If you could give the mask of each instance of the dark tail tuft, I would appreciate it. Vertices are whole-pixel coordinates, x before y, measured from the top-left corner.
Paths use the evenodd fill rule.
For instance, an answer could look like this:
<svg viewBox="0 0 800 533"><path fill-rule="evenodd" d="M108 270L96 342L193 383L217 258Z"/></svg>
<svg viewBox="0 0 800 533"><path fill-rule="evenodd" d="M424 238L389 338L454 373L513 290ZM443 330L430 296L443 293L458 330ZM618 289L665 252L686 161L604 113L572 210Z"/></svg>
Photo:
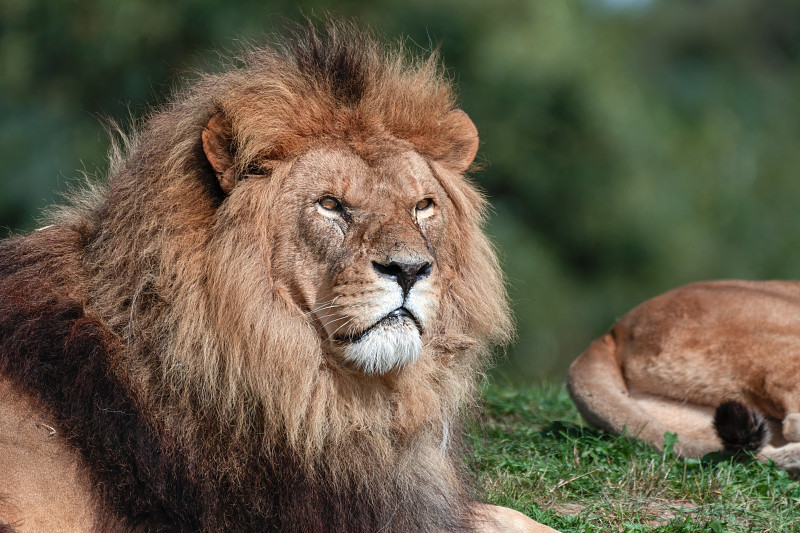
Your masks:
<svg viewBox="0 0 800 533"><path fill-rule="evenodd" d="M766 420L761 413L741 403L733 401L724 403L717 408L714 419L714 426L727 451L731 452L748 451L758 452L770 441L770 431Z"/></svg>

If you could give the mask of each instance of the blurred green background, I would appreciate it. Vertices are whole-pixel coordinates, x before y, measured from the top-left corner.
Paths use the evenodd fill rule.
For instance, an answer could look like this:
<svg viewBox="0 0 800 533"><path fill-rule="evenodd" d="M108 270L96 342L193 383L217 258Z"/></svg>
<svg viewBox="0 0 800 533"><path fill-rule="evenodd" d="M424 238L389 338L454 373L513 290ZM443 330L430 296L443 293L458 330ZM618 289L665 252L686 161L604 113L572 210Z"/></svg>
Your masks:
<svg viewBox="0 0 800 533"><path fill-rule="evenodd" d="M794 278L800 274L797 222L800 191L800 2L793 0L387 0L367 4L353 1L224 1L0 0L0 235L34 229L41 208L53 202L80 171L103 174L108 140L102 126L103 116L125 121L143 114L195 71L218 65L218 52L236 51L240 40L258 40L280 28L283 19L328 12L357 17L392 39L405 34L409 47L424 50L439 43L447 66L459 86L462 105L481 131L483 171L475 176L493 200L494 213L488 229L501 251L518 324L518 339L497 371L516 380L562 379L569 362L620 315L641 301L682 283L711 278Z"/></svg>

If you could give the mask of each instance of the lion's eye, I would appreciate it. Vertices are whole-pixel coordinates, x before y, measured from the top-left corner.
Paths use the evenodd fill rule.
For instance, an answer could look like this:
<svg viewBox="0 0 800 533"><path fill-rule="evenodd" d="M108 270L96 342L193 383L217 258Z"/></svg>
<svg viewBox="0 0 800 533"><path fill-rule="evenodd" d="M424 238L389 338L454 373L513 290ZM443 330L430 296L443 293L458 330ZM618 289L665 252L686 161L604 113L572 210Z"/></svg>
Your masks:
<svg viewBox="0 0 800 533"><path fill-rule="evenodd" d="M318 200L318 204L324 209L330 211L341 211L342 209L341 203L333 197L324 197Z"/></svg>
<svg viewBox="0 0 800 533"><path fill-rule="evenodd" d="M434 205L433 200L429 198L425 199L424 199L417 202L415 207L417 211L424 211L430 208Z"/></svg>

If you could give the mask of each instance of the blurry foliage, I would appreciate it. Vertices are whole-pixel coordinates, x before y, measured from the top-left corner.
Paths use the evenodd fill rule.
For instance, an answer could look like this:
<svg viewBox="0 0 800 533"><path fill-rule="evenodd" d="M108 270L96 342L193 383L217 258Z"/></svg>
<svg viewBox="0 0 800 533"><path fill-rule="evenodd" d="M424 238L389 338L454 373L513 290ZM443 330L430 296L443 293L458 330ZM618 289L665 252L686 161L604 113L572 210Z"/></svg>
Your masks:
<svg viewBox="0 0 800 533"><path fill-rule="evenodd" d="M132 0L0 0L0 226L21 232L35 227L36 216L80 171L102 174L107 140L102 124L104 116L125 122L161 102L196 69L216 68L218 55L237 50L239 39L256 41L280 28L283 19L331 12L359 18L391 38L405 34L408 47L423 51L440 44L447 67L459 85L462 103L481 131L483 171L473 176L490 195L495 207L489 230L502 252L520 335L501 371L524 379L562 376L568 362L620 315L640 301L679 284L707 278L790 278L800 276L800 248L792 224L798 220L800 149L800 4L794 0L685 0L624 2L605 0L501 0L491 3L474 0L388 0L368 6L358 2L294 1Z"/></svg>

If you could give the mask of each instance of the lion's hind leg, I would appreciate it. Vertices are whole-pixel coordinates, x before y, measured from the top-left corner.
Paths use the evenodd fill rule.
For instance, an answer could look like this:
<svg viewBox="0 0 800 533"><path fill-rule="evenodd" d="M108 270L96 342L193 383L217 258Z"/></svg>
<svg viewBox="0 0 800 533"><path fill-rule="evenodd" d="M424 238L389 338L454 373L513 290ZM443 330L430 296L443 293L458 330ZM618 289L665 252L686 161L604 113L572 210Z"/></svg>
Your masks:
<svg viewBox="0 0 800 533"><path fill-rule="evenodd" d="M650 429L658 428L658 430L648 432L659 440L653 443L661 450L666 433L673 433L678 435L678 442L675 446L675 452L679 455L687 457L699 457L708 453L721 450L723 446L714 429L714 411L712 407L645 393L632 388L629 393L629 397L633 404L651 418ZM637 433L631 436L639 437ZM629 431L636 429L632 426Z"/></svg>
<svg viewBox="0 0 800 533"><path fill-rule="evenodd" d="M700 457L708 453L721 450L722 444L713 429L714 407L696 404L629 388L615 353L617 344L610 334L594 341L585 352L574 361L569 371L568 388L573 401L583 417L590 425L618 435L624 432L628 435L645 441L659 449L663 449L666 433L675 433L679 438L673 450L679 455L686 457Z"/></svg>

